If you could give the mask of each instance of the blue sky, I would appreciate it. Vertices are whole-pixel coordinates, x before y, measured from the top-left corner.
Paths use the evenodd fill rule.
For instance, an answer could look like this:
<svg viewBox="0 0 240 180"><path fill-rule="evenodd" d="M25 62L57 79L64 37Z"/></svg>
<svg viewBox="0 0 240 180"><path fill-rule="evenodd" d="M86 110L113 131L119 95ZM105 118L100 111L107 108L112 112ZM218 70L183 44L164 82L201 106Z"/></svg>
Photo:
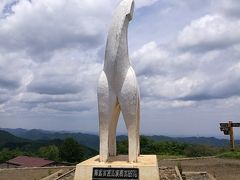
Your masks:
<svg viewBox="0 0 240 180"><path fill-rule="evenodd" d="M129 27L129 44L130 58L137 75L141 93L141 133L178 136L222 136L218 123L230 120L236 122L240 121L240 16L240 0L182 0L135 0L136 7L134 17ZM99 75L102 69L107 33L114 10L120 1L104 0L99 1L91 0L17 0L0 0L0 127L19 128L36 128L54 130L69 130L98 133L98 121L96 87ZM118 127L118 133L126 132L124 122L120 119ZM236 129L236 135L240 134L240 130Z"/></svg>

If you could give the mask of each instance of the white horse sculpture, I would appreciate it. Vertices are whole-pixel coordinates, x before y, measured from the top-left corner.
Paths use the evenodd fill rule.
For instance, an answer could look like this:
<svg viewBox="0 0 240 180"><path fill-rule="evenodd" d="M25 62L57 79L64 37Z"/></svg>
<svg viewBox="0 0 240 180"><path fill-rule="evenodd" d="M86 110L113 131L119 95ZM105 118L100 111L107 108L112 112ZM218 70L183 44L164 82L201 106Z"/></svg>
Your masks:
<svg viewBox="0 0 240 180"><path fill-rule="evenodd" d="M134 0L123 0L120 4L115 14L110 28L108 34L105 55L104 67L99 79L97 92L98 96L99 124L100 142L100 162L106 162L110 156L116 156L116 129L120 111L122 111L123 116L128 132L128 143L129 162L136 162L140 151L139 138L139 126L140 102L138 86L134 70L133 69L129 60L128 49L128 40L127 36L128 30L128 25L133 16L134 6Z"/></svg>

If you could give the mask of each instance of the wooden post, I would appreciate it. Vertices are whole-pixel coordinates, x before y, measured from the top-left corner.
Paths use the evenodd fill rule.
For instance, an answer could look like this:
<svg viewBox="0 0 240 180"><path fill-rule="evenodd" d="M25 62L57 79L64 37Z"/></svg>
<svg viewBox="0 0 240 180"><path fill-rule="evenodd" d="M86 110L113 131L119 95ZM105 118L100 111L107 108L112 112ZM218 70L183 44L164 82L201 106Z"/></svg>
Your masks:
<svg viewBox="0 0 240 180"><path fill-rule="evenodd" d="M235 149L234 139L234 135L233 130L232 121L229 121L228 125L229 129L230 133L229 131L230 139L230 147L231 151L234 151Z"/></svg>
<svg viewBox="0 0 240 180"><path fill-rule="evenodd" d="M229 123L220 123L220 130L224 132L224 135L230 135L230 147L231 151L234 151L235 150L235 146L234 137L233 127L240 127L240 123L234 123L231 121L227 122Z"/></svg>

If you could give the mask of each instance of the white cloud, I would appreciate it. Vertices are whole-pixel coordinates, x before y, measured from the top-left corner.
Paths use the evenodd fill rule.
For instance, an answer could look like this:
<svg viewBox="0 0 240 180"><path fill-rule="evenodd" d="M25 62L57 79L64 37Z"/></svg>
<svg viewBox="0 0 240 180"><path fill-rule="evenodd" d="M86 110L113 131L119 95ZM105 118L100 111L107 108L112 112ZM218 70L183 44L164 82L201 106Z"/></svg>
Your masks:
<svg viewBox="0 0 240 180"><path fill-rule="evenodd" d="M1 41L0 48L0 96L1 112L12 114L17 113L22 113L26 111L42 112L51 110L58 111L66 111L88 109L93 108L88 105L93 103L94 93L96 88L95 86L101 66L97 61L99 61L98 46L102 46L103 40L103 35L107 26L112 9L113 4L109 0L98 2L89 0L85 1L72 1L68 3L64 0L55 1L47 0L40 1L36 0L30 1L22 0L8 7L11 13L0 11L5 13L0 20L0 37ZM1 8L15 1L1 1Z"/></svg>
<svg viewBox="0 0 240 180"><path fill-rule="evenodd" d="M140 80L140 84L143 97L149 97L163 99L177 99L186 96L198 83L197 79L193 76L187 77L190 70L190 68L182 77L182 73L178 73L182 70L178 68L182 66L181 59L173 56L169 50L164 50L157 46L156 42L151 42L142 47L138 51L134 52L132 56L135 68ZM185 59L181 57L184 63L185 63Z"/></svg>
<svg viewBox="0 0 240 180"><path fill-rule="evenodd" d="M71 2L64 0L53 1L51 0L31 0L33 1L24 0L14 1L6 0L0 3L2 9L9 4L9 9L13 12L0 20L0 37L1 41L0 48L7 51L26 51L31 54L31 57L39 61L46 61L55 50L63 48L76 47L80 47L83 49L93 49L101 45L102 45L105 34L106 34L108 25L111 19L111 15L119 2L108 0L95 1L93 0L84 0L80 1L76 0L71 0ZM139 1L137 7L143 7L154 3L156 1Z"/></svg>
<svg viewBox="0 0 240 180"><path fill-rule="evenodd" d="M192 21L191 24L184 28L180 33L178 37L178 45L183 49L190 49L203 51L207 50L211 50L225 48L238 43L240 42L240 31L239 33L240 25L240 20L231 20L221 15L207 15L199 19Z"/></svg>
<svg viewBox="0 0 240 180"><path fill-rule="evenodd" d="M236 45L229 48L212 51L208 51L204 53L186 52L179 51L174 48L163 49L154 42L151 42L146 44L141 48L133 53L133 61L140 84L140 87L143 98L149 98L155 102L157 98L159 102L166 101L173 107L174 101L182 100L187 102L190 101L197 101L217 99L223 99L240 95L240 87L238 83L240 79L239 72L239 64L240 52ZM233 87L235 88L228 88Z"/></svg>
<svg viewBox="0 0 240 180"><path fill-rule="evenodd" d="M168 62L164 61L169 56L168 51L167 51L163 48L158 47L157 43L153 41L142 46L139 50L135 51L131 57L131 58L134 62L136 65L136 69L137 75L141 75L155 73L164 73L164 69L166 65ZM161 69L162 71L159 70Z"/></svg>
<svg viewBox="0 0 240 180"><path fill-rule="evenodd" d="M5 103L7 103L11 101L16 97L18 93L24 90L26 85L31 82L32 73L31 66L32 68L33 64L31 60L26 55L19 53L12 52L10 53L2 53L0 56L0 94L2 101L0 99L0 104Z"/></svg>
<svg viewBox="0 0 240 180"><path fill-rule="evenodd" d="M32 72L31 77L26 78L25 82L28 82L22 85L24 87L17 91L16 96L12 98L10 102L6 103L5 109L12 106L20 106L33 111L39 110L45 108L55 110L63 111L63 107L65 107L65 111L71 111L71 106L75 111L78 103L80 103L79 110L83 107L83 102L88 105L84 106L91 109L89 104L92 104L95 99L95 93L98 76L100 72L102 65L97 62L95 55L91 56L91 54L95 54L95 51L91 53L89 52L83 52L79 49L68 49L68 50L57 52L54 54L50 60L44 63L36 64L31 68Z"/></svg>
<svg viewBox="0 0 240 180"><path fill-rule="evenodd" d="M0 20L0 35L1 43L0 48L11 51L22 50L26 51L32 55L40 56L42 57L44 53L51 53L57 49L75 46L87 49L94 48L102 42L103 36L103 31L106 25L107 17L110 13L110 5L107 0L99 2L89 0L87 1L82 1L72 0L70 4L65 0L51 1L53 0L34 0L32 1L22 0L12 7L14 14Z"/></svg>

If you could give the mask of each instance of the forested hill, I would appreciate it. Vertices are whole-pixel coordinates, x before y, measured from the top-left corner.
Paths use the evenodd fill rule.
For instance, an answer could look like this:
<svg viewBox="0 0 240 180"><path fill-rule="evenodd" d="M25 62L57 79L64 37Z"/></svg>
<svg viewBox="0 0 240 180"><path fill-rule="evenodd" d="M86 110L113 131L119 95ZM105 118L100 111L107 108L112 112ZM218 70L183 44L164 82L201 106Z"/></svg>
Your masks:
<svg viewBox="0 0 240 180"><path fill-rule="evenodd" d="M6 131L0 130L0 146L3 146L8 143L19 143L28 142L30 141L19 137L17 137Z"/></svg>
<svg viewBox="0 0 240 180"><path fill-rule="evenodd" d="M57 139L65 139L69 137L73 138L81 144L96 150L98 150L99 141L99 137L97 135L80 133L66 132L57 132L49 131L34 129L30 130L22 129L2 129L9 132L16 136L27 139L36 140L42 139L46 140ZM158 136L154 135L156 136L147 136L151 139L159 141L174 141L183 143L194 144L204 144L208 145L221 147L222 146L228 146L229 144L229 140L225 139L219 139L212 137L178 137ZM127 136L118 136L117 139L119 140L123 140L127 138ZM236 140L236 144L240 144L240 140Z"/></svg>
<svg viewBox="0 0 240 180"><path fill-rule="evenodd" d="M55 139L56 138L50 139L43 139L35 140L18 137L10 133L0 129L0 164L10 159L20 155L34 156L41 157L56 161L61 161L73 163L78 162L82 160L88 159L90 157L94 156L99 153L95 150L77 142L73 138ZM43 131L35 131L40 135ZM21 131L26 133L29 131Z"/></svg>

